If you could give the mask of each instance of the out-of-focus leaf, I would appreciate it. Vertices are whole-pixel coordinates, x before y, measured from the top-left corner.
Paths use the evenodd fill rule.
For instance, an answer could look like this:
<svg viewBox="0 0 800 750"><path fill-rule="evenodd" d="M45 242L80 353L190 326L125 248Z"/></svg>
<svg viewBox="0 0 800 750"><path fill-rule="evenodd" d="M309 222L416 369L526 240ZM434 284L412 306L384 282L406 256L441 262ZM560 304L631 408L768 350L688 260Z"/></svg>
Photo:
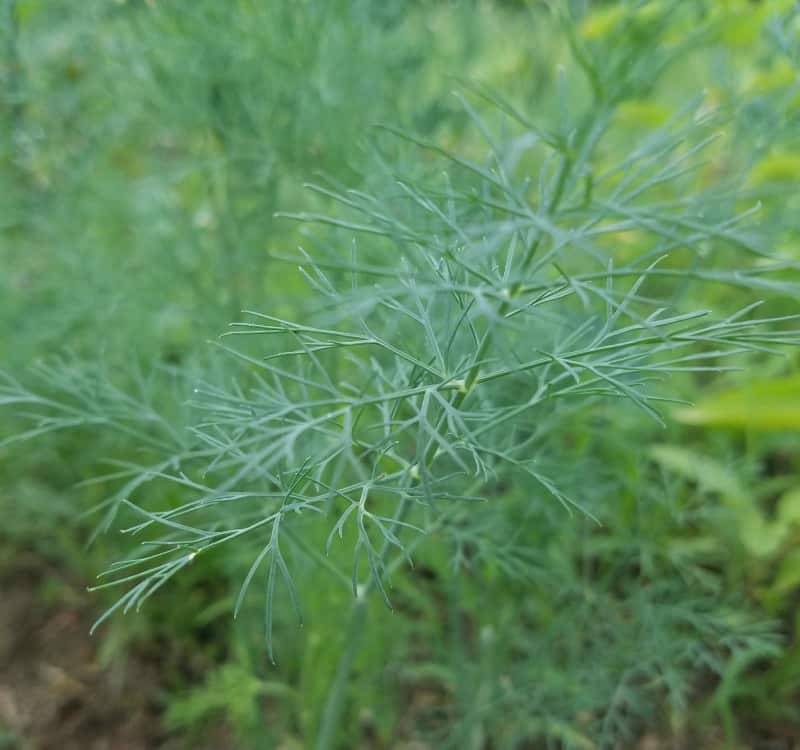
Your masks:
<svg viewBox="0 0 800 750"><path fill-rule="evenodd" d="M747 0L719 0L714 9L714 14L721 27L721 36L724 42L733 48L742 48L749 47L756 43L765 22L771 17L777 14L789 11L794 4L794 0L766 0L757 4Z"/></svg>
<svg viewBox="0 0 800 750"><path fill-rule="evenodd" d="M669 119L671 115L669 108L655 101L641 100L631 100L620 105L617 115L619 122L626 125L636 127L658 128L664 125Z"/></svg>
<svg viewBox="0 0 800 750"><path fill-rule="evenodd" d="M755 71L747 78L744 87L745 91L749 93L763 94L778 90L792 85L798 81L798 72L788 60L780 59L769 68Z"/></svg>
<svg viewBox="0 0 800 750"><path fill-rule="evenodd" d="M747 498L747 491L730 470L715 460L699 455L695 452L678 446L662 444L652 446L648 452L651 458L660 466L688 480L696 483L701 491L718 494L729 500L737 502Z"/></svg>
<svg viewBox="0 0 800 750"><path fill-rule="evenodd" d="M19 23L24 23L33 18L42 10L43 4L42 0L23 0L16 5L17 18Z"/></svg>
<svg viewBox="0 0 800 750"><path fill-rule="evenodd" d="M800 550L795 550L784 558L782 562L774 584L771 590L771 594L783 597L792 590L800 586Z"/></svg>
<svg viewBox="0 0 800 750"><path fill-rule="evenodd" d="M627 10L624 5L613 5L591 12L580 27L579 32L582 37L588 40L594 40L603 38L611 34L627 15Z"/></svg>
<svg viewBox="0 0 800 750"><path fill-rule="evenodd" d="M776 554L785 543L794 525L800 521L800 491L788 493L779 501L777 516L774 521L767 518L757 504L753 494L747 491L730 469L714 460L678 446L666 445L657 445L650 448L649 454L654 461L665 469L695 483L702 492L715 493L733 510L738 538L751 555L758 558L768 558Z"/></svg>
<svg viewBox="0 0 800 750"><path fill-rule="evenodd" d="M694 406L677 410L674 415L678 420L690 424L742 428L758 430L787 430L800 429L800 375L754 383L721 392L701 401Z"/></svg>
<svg viewBox="0 0 800 750"><path fill-rule="evenodd" d="M800 154L782 151L774 151L755 164L748 178L748 183L753 186L779 182L796 182L800 175Z"/></svg>
<svg viewBox="0 0 800 750"><path fill-rule="evenodd" d="M784 524L800 524L800 489L796 489L785 494L778 503L778 507L777 516L779 521Z"/></svg>

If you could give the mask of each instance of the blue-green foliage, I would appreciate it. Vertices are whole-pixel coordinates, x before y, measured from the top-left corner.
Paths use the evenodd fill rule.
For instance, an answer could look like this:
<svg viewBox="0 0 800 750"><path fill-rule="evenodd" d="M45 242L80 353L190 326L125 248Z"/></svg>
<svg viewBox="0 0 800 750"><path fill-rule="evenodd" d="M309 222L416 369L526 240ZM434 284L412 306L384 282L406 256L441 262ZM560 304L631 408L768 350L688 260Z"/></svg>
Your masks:
<svg viewBox="0 0 800 750"><path fill-rule="evenodd" d="M797 16L778 1L743 22L745 5L696 2L544 3L214 2L52 2L6 1L0 242L3 379L0 488L9 543L64 559L84 576L108 567L97 583L107 644L167 636L191 644L198 627L213 633L206 683L169 701L164 723L187 736L217 715L227 716L241 745L353 747L375 733L387 744L420 741L435 747L631 748L647 733L710 748L717 727L734 743L747 719L794 721L800 660L792 650L791 597L797 588L796 440L781 436L759 439L682 427L672 418L709 389L787 371L798 342L798 227L785 165L797 154ZM231 322L230 336L205 344ZM137 619L118 617L145 604Z"/></svg>

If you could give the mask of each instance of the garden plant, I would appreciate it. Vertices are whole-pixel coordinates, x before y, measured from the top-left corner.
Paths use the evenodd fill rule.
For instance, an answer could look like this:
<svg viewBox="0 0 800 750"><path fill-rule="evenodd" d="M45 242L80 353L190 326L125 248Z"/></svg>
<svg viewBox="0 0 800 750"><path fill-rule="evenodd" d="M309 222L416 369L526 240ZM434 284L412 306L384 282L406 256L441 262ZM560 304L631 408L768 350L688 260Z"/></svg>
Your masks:
<svg viewBox="0 0 800 750"><path fill-rule="evenodd" d="M202 2L90 4L66 24L80 39L94 22L108 34L92 48L107 64L100 76L86 59L59 73L75 83L74 100L56 101L47 66L25 70L25 24L45 24L37 3L8 3L8 139L3 241L9 362L0 390L5 409L3 494L61 498L49 512L33 499L7 531L13 549L41 546L40 524L76 518L60 555L93 582L96 636L123 653L153 639L211 638L199 686L175 685L162 720L191 745L199 728L223 715L237 747L634 748L755 746L762 736L797 738L800 661L792 603L800 585L798 450L800 307L797 183L800 87L800 15L792 2L652 1L487 3ZM138 103L123 117L98 93L109 82ZM46 122L46 105L61 108L61 129ZM88 135L72 128L69 116L97 125ZM32 34L44 51L59 39Z"/></svg>

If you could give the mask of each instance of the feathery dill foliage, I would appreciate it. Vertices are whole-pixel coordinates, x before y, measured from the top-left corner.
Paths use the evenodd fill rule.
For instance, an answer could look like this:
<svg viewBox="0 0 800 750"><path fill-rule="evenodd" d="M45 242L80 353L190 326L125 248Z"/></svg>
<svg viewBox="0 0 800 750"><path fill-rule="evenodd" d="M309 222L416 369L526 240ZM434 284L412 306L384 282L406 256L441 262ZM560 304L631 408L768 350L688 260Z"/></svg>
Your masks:
<svg viewBox="0 0 800 750"><path fill-rule="evenodd" d="M272 339L265 356L245 347L222 346L248 364L245 382L233 388L208 385L196 387L193 404L201 413L188 447L137 474L176 485L193 497L167 510L142 508L126 493L111 507L128 506L142 517L126 531L149 535L145 553L114 565L104 586L128 586L111 611L137 607L195 559L221 546L252 545L252 561L235 603L237 613L254 578L266 570L266 633L271 653L276 593L283 587L299 616L302 606L285 550L300 544L308 523L328 528L326 551L346 536L352 540L351 587L357 598L374 587L390 607L389 574L434 529L451 542L456 560L466 555L464 539L482 533L470 525L470 510L486 501L486 488L497 481L530 488L525 501L532 507L550 500L602 519L604 508L591 491L564 492L565 473L579 472L563 439L574 415L610 402L637 408L646 419L662 422L660 405L669 399L669 375L720 371L740 363L743 355L800 343L793 317L763 317L755 300L719 314L692 305L692 291L700 281L764 293L796 292L787 262L769 258L748 221L758 207L731 214L729 185L703 187L696 170L713 135L714 115L696 102L666 127L648 135L612 163L603 143L612 137L616 104L653 83L668 61L694 40L691 36L656 53L637 39L601 66L570 36L575 59L587 74L594 95L575 116L564 111L555 126L540 125L496 95L476 87L473 93L494 105L485 117L464 99L463 105L485 143L486 159L468 158L388 127L389 134L412 144L409 175L387 162L388 189L348 190L330 184L310 186L343 206L335 217L299 213L293 218L335 226L333 235L297 261L317 300L305 318L294 322L258 311L233 326L232 334ZM503 562L513 573L520 560L513 555ZM504 561L499 548L485 553Z"/></svg>
<svg viewBox="0 0 800 750"><path fill-rule="evenodd" d="M574 422L593 422L613 442L615 428L661 422L681 380L724 370L800 342L797 317L761 314L759 299L798 293L797 266L771 255L758 239L757 206L738 207L735 183L709 183L700 168L721 118L698 99L665 126L620 149L614 118L619 104L650 89L669 63L697 43L702 27L669 44L657 36L678 4L619 39L612 54L596 56L567 23L563 30L588 87L564 75L555 112L529 115L492 91L473 85L461 103L481 141L466 155L387 126L374 136L384 169L353 191L327 180L309 187L341 208L332 215L293 214L289 217L324 228L307 233L314 248L292 257L313 293L307 313L293 320L256 310L234 325L220 346L242 361L242 377L234 384L197 383L190 401L195 414L185 427L109 386L101 377L59 367L50 384L61 396L47 398L10 379L0 393L3 403L27 404L38 421L31 434L80 425L102 425L139 441L143 460L119 462L107 479L121 483L104 505L103 530L133 513L125 532L145 540L139 551L112 565L99 587L125 587L117 602L102 616L137 608L195 560L221 548L249 558L233 608L238 614L254 581L265 581L265 633L272 656L275 612L289 604L302 618L303 592L295 585L294 565L303 557L349 584L358 606L373 591L392 607L392 576L431 544L447 549L454 575L485 563L523 581L540 578L546 565L529 539L546 503L563 505L565 525L614 519L614 467L575 447ZM648 679L697 657L716 672L731 653L772 653L770 633L706 610L707 599L686 597L676 606L657 583L634 594L656 642L676 645L623 680L598 720L597 735L612 741L625 736ZM560 691L530 686L493 703L526 714L534 692L558 716ZM335 685L323 719L318 747L329 747L341 709L341 684ZM587 628L604 610L569 591L566 598ZM700 285L726 289L717 310L700 309L695 301ZM573 611L564 608L537 642L557 641ZM662 685L678 705L686 700L686 683ZM627 632L632 623L619 613L607 626ZM583 643L572 652L573 665L584 660ZM346 653L338 679L348 671L354 655ZM558 736L557 726L529 728ZM353 629L363 623L363 611L356 608ZM138 503L136 494L147 484L147 500ZM626 639L607 634L624 652ZM605 683L585 697L609 693Z"/></svg>

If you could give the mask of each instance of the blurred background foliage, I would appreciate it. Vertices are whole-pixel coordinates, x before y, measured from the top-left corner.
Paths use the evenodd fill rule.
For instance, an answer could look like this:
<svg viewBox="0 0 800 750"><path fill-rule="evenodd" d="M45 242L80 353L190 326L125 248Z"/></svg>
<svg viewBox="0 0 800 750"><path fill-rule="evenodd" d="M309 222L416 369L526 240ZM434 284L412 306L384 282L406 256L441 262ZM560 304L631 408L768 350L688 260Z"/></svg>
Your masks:
<svg viewBox="0 0 800 750"><path fill-rule="evenodd" d="M754 227L779 259L800 261L800 14L789 0L684 0L660 33L668 43L689 40L683 54L650 87L639 87L617 40L652 40L651 22L668 2L540 2L536 0L231 0L2 0L0 68L0 357L5 371L19 383L71 385L73 396L96 405L100 425L104 402L140 414L147 404L178 426L187 422L187 396L195 374L225 380L236 367L207 343L248 308L291 317L309 292L302 278L284 259L300 244L313 251L314 234L275 212L331 210L329 198L302 185L320 177L353 187L386 183L388 148L371 126L389 123L470 157L485 148L453 91L474 82L543 117L586 101L590 84L572 60L577 45L616 70L622 84L615 132L596 168L694 105L721 113L724 122L697 178L738 211L758 206ZM661 432L619 415L578 415L559 438L596 463L597 475L565 477L568 486L590 484L603 495L603 528L547 505L528 518L530 561L502 554L518 520L485 507L486 537L468 539L478 562L470 575L448 577L450 551L424 545L414 570L396 581L396 612L387 614L379 601L350 693L350 719L341 747L531 748L758 747L760 741L800 742L800 384L795 353L752 372L686 378L678 384L688 402ZM98 635L96 659L105 669L137 659L158 665L151 683L163 746L194 747L221 721L227 732L211 746L301 748L313 735L336 663L349 593L299 561L308 625L300 630L289 613L277 615L280 664L269 665L257 616L230 621L231 600L248 560L220 556L202 561L137 616L112 619ZM106 563L119 541L112 533L91 537L97 518L84 513L108 496L110 483L77 484L108 472L106 456L135 458L142 449L134 438L97 439L97 423L44 434L32 443L12 439L30 426L14 408L0 414L0 565L3 580L13 580L22 568L40 570L31 591L41 606L66 605ZM798 300L765 286L764 297L774 314L798 312ZM737 307L730 290L710 290L702 305ZM641 240L633 231L607 236L620 253ZM30 747L6 718L8 746ZM497 495L523 493L526 488L497 486ZM120 406L120 392L137 394Z"/></svg>

